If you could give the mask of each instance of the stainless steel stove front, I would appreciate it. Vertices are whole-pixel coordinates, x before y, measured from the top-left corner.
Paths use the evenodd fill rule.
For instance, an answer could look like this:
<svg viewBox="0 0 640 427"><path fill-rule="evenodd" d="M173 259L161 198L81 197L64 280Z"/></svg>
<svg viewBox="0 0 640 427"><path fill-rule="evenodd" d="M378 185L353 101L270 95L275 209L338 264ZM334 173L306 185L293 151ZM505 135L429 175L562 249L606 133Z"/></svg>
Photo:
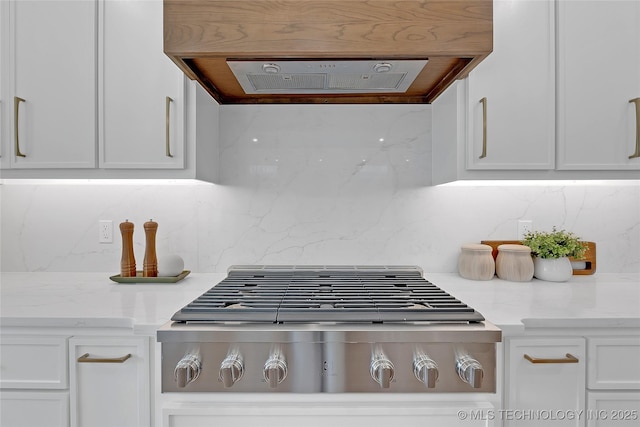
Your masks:
<svg viewBox="0 0 640 427"><path fill-rule="evenodd" d="M244 324L202 325L168 323L157 333L162 345L162 392L257 392L334 393L357 392L380 393L461 393L496 392L496 343L502 339L500 330L486 321L478 324L398 325L329 325L325 324L271 325Z"/></svg>

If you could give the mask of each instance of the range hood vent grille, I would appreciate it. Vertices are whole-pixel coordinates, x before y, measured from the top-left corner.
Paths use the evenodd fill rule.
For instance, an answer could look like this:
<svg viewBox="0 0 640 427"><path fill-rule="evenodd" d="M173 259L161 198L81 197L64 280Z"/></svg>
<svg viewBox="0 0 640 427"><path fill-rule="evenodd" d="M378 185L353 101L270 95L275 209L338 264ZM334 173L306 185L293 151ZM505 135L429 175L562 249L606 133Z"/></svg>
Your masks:
<svg viewBox="0 0 640 427"><path fill-rule="evenodd" d="M365 60L346 60L330 61L304 60L271 62L259 61L226 61L246 94L307 94L330 93L352 93L356 91L399 93L405 92L426 64L427 60L416 60L373 61Z"/></svg>
<svg viewBox="0 0 640 427"><path fill-rule="evenodd" d="M266 74L247 74L247 78L253 87L253 94L258 92L267 93L274 90L320 90L325 88L325 75L321 74L286 74L282 75Z"/></svg>

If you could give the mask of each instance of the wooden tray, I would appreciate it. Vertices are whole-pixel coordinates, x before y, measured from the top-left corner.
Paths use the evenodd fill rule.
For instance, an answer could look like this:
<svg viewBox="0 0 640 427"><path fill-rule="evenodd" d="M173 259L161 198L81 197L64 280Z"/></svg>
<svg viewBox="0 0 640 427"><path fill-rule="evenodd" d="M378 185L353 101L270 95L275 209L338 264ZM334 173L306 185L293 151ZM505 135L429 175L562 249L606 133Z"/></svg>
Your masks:
<svg viewBox="0 0 640 427"><path fill-rule="evenodd" d="M596 242L584 242L589 247L583 259L577 260L570 256L570 261L585 262L585 269L573 269L573 275L593 275L596 270ZM491 246L493 249L492 253L495 260L498 252L497 247L503 244L522 244L522 242L517 240L484 240L480 243Z"/></svg>
<svg viewBox="0 0 640 427"><path fill-rule="evenodd" d="M155 277L143 277L143 271L137 271L136 277L123 277L119 274L110 277L111 280L118 283L127 284L134 284L145 283L149 284L170 283L176 283L180 281L190 274L190 270L185 270L177 276Z"/></svg>

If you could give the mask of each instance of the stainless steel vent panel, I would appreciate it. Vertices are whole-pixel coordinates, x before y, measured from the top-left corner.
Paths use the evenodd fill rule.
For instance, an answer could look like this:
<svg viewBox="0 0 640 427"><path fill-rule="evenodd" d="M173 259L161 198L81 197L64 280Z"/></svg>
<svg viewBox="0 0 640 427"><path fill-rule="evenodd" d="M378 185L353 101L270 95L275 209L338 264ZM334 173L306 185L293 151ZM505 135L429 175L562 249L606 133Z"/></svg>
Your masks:
<svg viewBox="0 0 640 427"><path fill-rule="evenodd" d="M383 92L388 93L405 93L428 61L424 60L350 60L328 61L313 60L265 61L230 60L226 62L246 94L293 94Z"/></svg>
<svg viewBox="0 0 640 427"><path fill-rule="evenodd" d="M328 75L328 80L327 85L329 89L341 89L364 90L396 90L400 85L407 73L382 73L380 74L340 74Z"/></svg>

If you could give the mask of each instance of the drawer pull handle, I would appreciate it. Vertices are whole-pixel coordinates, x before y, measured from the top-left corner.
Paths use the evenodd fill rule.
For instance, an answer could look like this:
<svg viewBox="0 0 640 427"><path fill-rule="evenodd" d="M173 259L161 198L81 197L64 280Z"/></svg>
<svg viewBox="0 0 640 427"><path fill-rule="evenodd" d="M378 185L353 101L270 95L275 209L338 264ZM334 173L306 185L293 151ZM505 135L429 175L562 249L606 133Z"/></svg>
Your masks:
<svg viewBox="0 0 640 427"><path fill-rule="evenodd" d="M482 152L478 159L486 158L487 152L487 98L483 97L480 101L481 105L482 103L483 123Z"/></svg>
<svg viewBox="0 0 640 427"><path fill-rule="evenodd" d="M637 158L640 157L640 97L632 99L628 103L634 103L636 112L636 137L635 152L629 156L629 159Z"/></svg>
<svg viewBox="0 0 640 427"><path fill-rule="evenodd" d="M77 360L77 362L82 363L123 363L133 355L129 354L121 357L111 358L94 358L90 357L89 353L85 353L84 355L80 356Z"/></svg>
<svg viewBox="0 0 640 427"><path fill-rule="evenodd" d="M553 364L558 363L578 363L579 359L571 354L567 353L564 358L555 359L553 358L539 358L533 357L527 354L524 354L524 358L530 362L535 364L544 363L549 363Z"/></svg>

